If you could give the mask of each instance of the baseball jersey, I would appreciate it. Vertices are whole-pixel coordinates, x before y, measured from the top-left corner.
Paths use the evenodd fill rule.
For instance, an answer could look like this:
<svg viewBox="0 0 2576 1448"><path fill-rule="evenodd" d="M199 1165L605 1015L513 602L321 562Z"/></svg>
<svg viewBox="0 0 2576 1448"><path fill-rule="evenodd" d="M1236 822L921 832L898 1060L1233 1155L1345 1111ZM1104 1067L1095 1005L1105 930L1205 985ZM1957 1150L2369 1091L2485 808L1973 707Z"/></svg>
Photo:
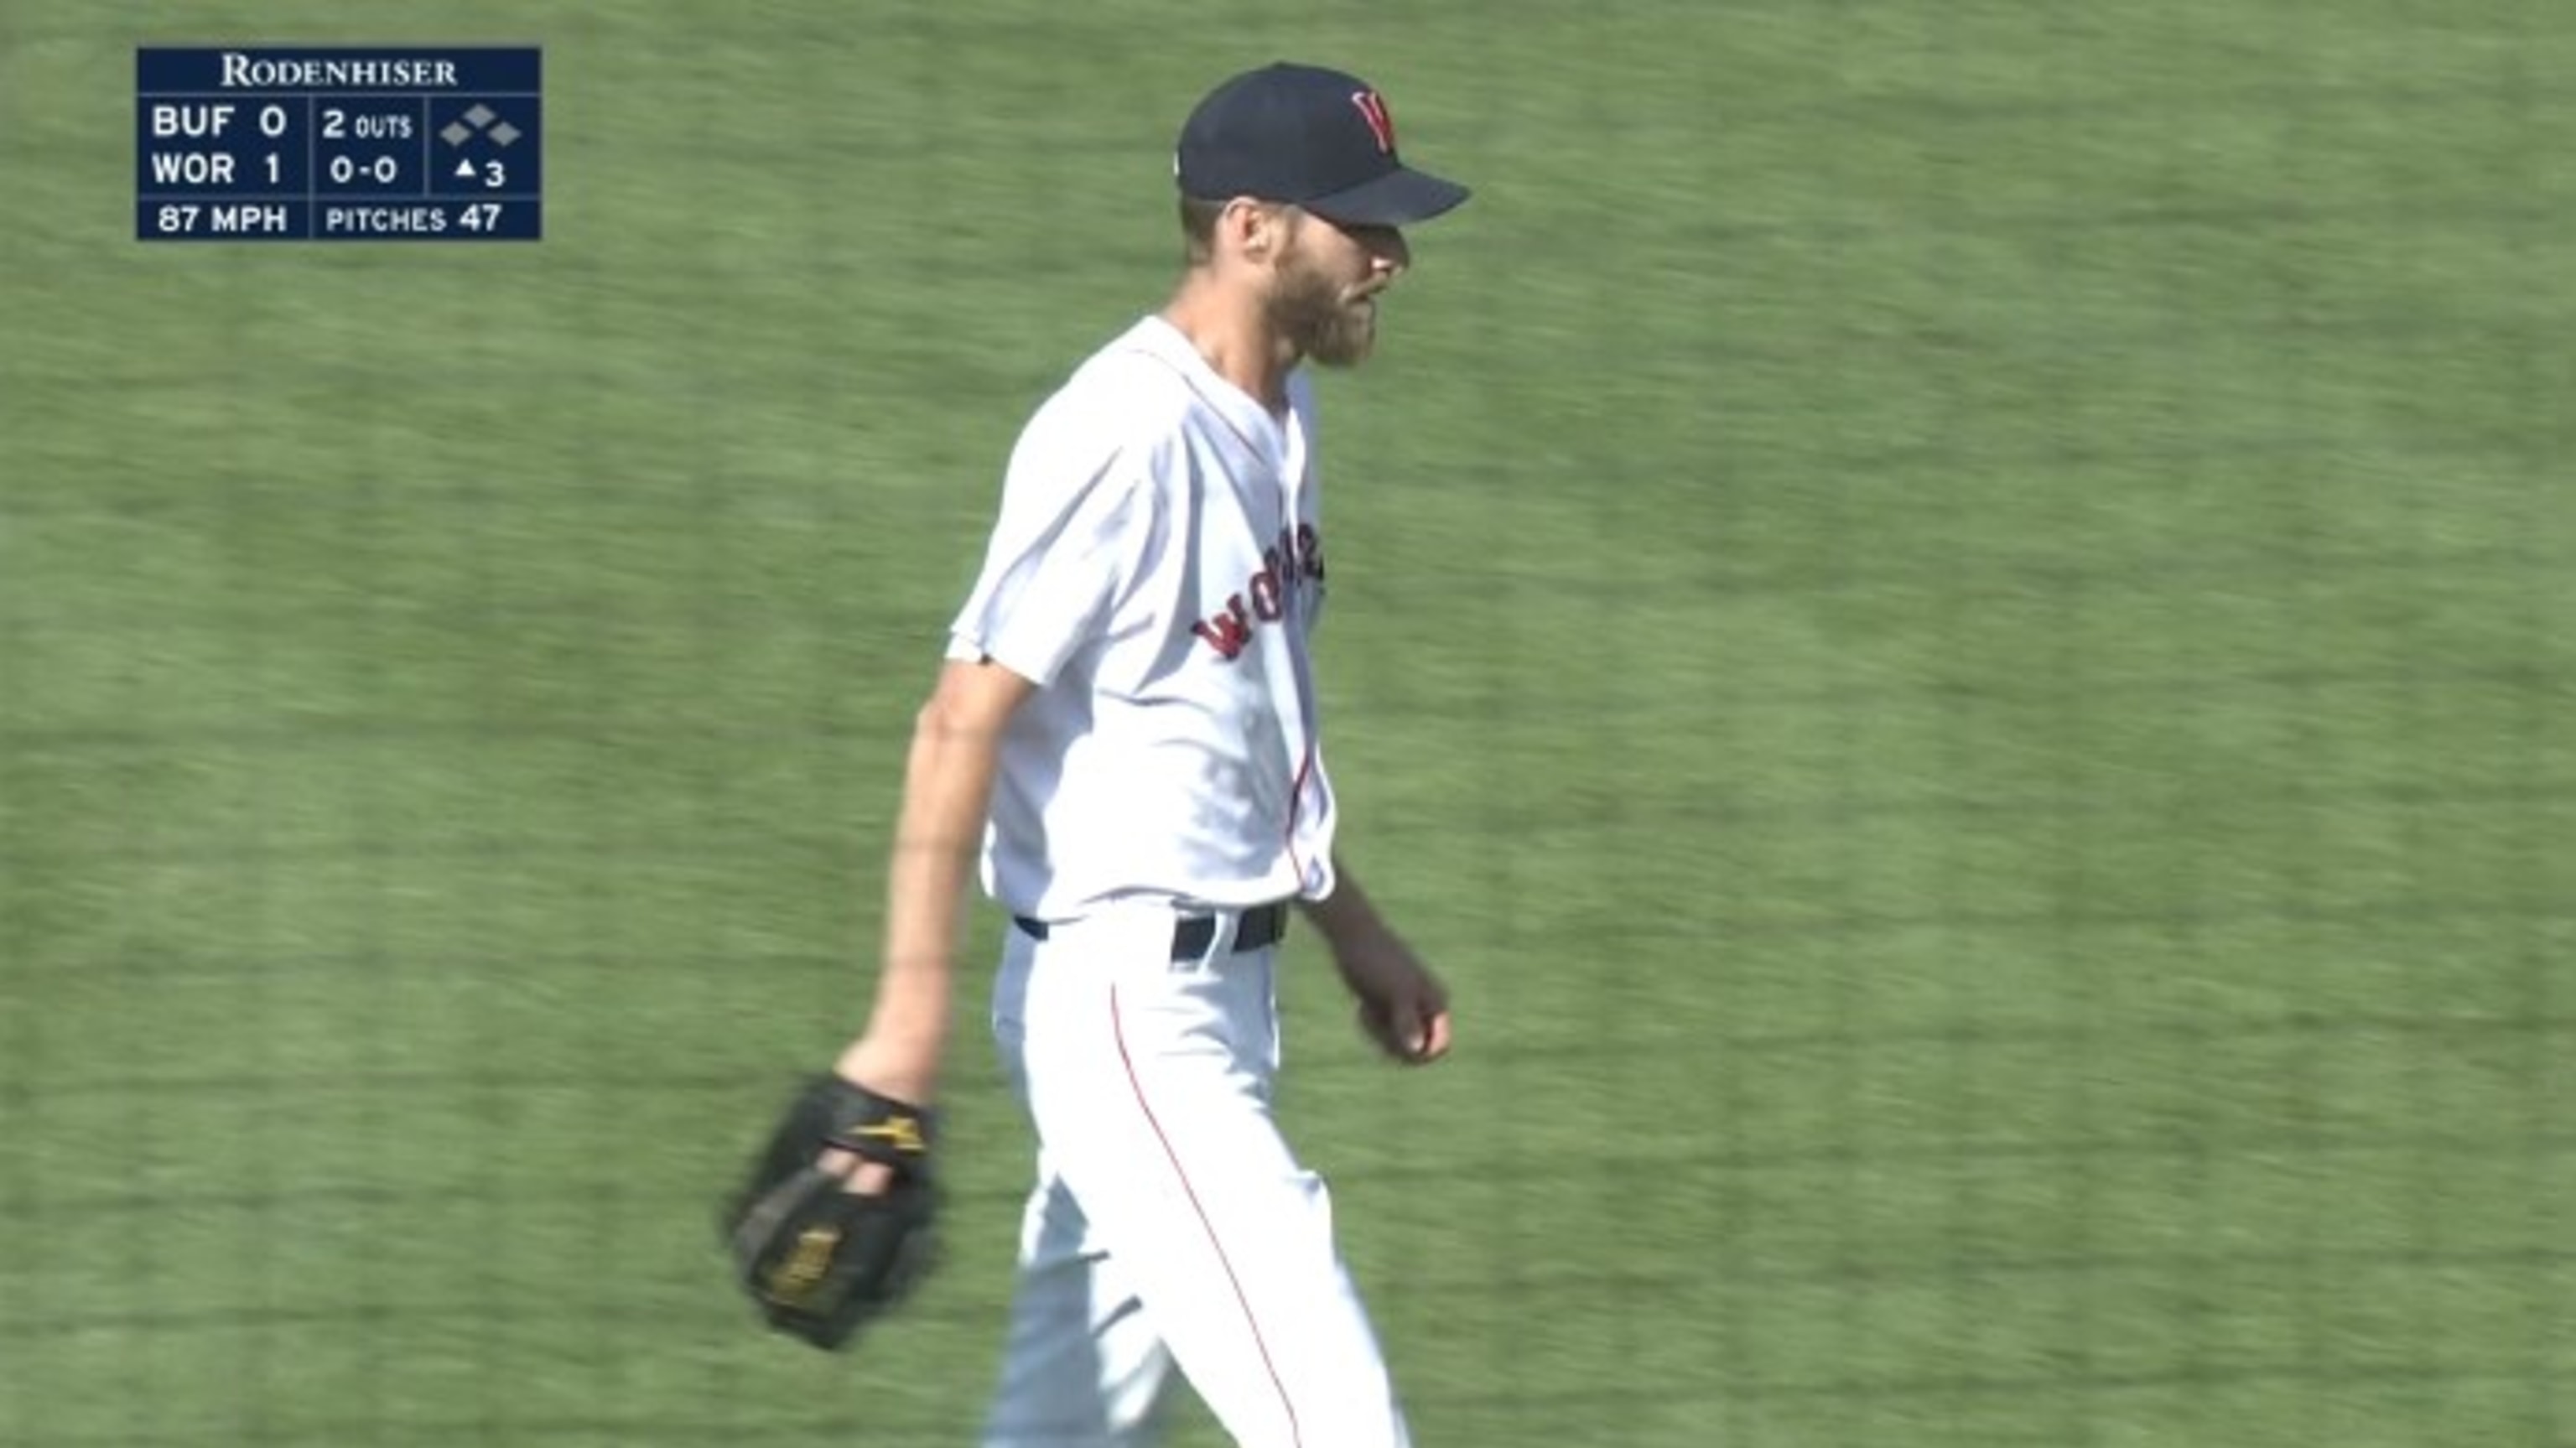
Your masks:
<svg viewBox="0 0 2576 1448"><path fill-rule="evenodd" d="M981 573L952 627L951 658L987 657L1040 686L1013 717L1002 744L980 868L985 891L1016 915L1067 920L1107 903L1143 899L1230 908L1331 892L1334 803L1323 760L1308 647L1326 580L1313 455L1315 407L1308 378L1292 373L1285 416L1275 414L1214 371L1176 326L1150 316L1092 355L1031 415L1012 452Z"/></svg>

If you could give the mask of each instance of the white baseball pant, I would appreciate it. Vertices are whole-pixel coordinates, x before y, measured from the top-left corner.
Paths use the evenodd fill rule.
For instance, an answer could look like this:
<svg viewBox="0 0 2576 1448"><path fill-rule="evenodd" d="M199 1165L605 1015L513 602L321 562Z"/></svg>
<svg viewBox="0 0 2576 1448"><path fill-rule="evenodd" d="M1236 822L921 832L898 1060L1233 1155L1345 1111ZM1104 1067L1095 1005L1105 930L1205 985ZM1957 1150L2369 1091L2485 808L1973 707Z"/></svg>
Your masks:
<svg viewBox="0 0 2576 1448"><path fill-rule="evenodd" d="M1174 916L1166 909L1124 908L1049 928L1045 941L1011 930L994 996L993 1027L1007 1072L1040 1140L1036 1183L1026 1206L1004 1362L983 1439L985 1448L1145 1448L1156 1441L1176 1366L1241 1448L1408 1448L1409 1440L1374 1333L1334 1241L1329 1195L1320 1177L1301 1168L1271 1116L1272 1085L1279 1059L1273 947L1235 952L1233 916L1220 917L1211 946L1199 958L1174 961Z"/></svg>

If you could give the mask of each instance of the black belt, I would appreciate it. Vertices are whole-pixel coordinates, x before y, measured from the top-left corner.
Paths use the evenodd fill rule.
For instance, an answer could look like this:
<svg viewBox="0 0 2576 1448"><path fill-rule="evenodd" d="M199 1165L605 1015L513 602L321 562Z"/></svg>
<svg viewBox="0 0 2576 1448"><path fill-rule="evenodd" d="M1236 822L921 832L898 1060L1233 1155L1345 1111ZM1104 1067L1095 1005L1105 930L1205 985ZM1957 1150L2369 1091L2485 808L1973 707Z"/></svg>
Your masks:
<svg viewBox="0 0 2576 1448"><path fill-rule="evenodd" d="M1288 912L1286 906L1276 903L1250 908L1241 912L1232 948L1238 951L1250 951L1274 945L1283 937ZM1201 916L1181 919L1175 925L1172 942L1172 957L1175 961L1196 959L1205 955L1215 940L1218 917ZM1044 941L1051 934L1048 922L1014 915L1014 925L1034 939Z"/></svg>

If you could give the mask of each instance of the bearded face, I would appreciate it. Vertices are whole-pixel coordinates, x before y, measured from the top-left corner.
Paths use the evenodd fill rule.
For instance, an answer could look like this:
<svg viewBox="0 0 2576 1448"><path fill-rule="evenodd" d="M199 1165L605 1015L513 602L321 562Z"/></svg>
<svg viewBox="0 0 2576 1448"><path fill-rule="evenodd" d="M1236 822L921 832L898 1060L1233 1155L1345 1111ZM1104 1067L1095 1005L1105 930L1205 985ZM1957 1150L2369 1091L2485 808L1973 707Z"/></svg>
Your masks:
<svg viewBox="0 0 2576 1448"><path fill-rule="evenodd" d="M1273 330L1304 356L1323 366L1352 366L1366 357L1373 348L1376 322L1375 292L1383 285L1365 274L1353 281L1337 273L1308 246L1292 243L1282 254L1275 283L1264 304Z"/></svg>

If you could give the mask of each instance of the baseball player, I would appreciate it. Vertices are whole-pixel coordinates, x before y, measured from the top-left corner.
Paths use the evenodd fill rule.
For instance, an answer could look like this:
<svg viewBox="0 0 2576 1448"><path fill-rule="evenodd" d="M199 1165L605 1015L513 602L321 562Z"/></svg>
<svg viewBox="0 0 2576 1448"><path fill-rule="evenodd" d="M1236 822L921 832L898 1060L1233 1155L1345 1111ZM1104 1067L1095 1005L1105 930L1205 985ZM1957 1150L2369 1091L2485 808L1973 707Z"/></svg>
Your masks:
<svg viewBox="0 0 2576 1448"><path fill-rule="evenodd" d="M884 956L871 1018L837 1062L838 1077L891 1101L931 1102L949 1029L960 898L979 845L981 886L1010 916L990 1024L1040 1146L1022 1231L1008 1341L983 1440L988 1448L1119 1448L1152 1442L1176 1367L1244 1448L1398 1448L1408 1436L1372 1329L1335 1244L1326 1188L1284 1142L1270 1108L1279 1051L1272 972L1292 915L1321 938L1375 1043L1407 1064L1439 1060L1452 1039L1444 989L1384 921L1339 854L1309 649L1328 579L1316 463L1316 404L1301 364L1355 365L1371 352L1381 295L1409 266L1403 228L1458 206L1467 189L1401 164L1388 104L1366 81L1332 70L1283 62L1227 79L1186 118L1174 162L1188 261L1170 300L1086 359L1028 421L1010 458L989 546L910 747L892 864Z"/></svg>

